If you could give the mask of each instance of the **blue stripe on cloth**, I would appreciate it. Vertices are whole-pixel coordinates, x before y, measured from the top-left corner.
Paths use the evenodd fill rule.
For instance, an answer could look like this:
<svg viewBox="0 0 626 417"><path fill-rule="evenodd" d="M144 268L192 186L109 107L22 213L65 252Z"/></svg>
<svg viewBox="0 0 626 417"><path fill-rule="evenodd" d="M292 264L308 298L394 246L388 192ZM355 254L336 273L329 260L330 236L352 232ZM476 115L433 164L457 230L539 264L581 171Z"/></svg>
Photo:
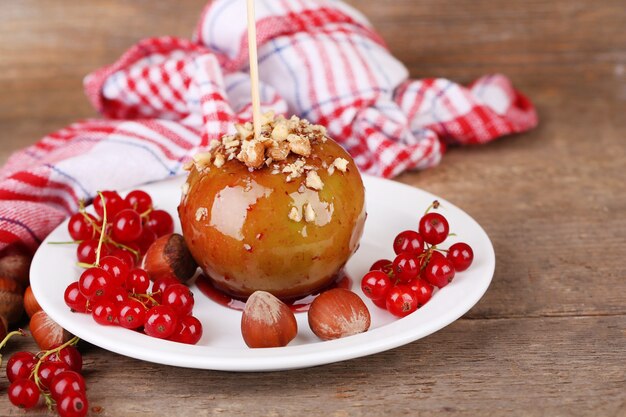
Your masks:
<svg viewBox="0 0 626 417"><path fill-rule="evenodd" d="M208 36L211 38L204 40L208 42L208 46L213 49L224 54L228 52L222 49L214 43L213 43L212 39L217 38L214 34L215 28L220 15L225 11L225 9L233 3L239 0L224 0L216 6L216 9L211 14L211 18L208 24Z"/></svg>
<svg viewBox="0 0 626 417"><path fill-rule="evenodd" d="M301 117L307 118L311 112L328 103L336 102L351 97L356 94L376 93L387 92L387 89L376 87L371 88L358 90L349 94L338 96L332 97L328 99L319 102L314 105L310 108L306 110L301 112Z"/></svg>
<svg viewBox="0 0 626 417"><path fill-rule="evenodd" d="M43 165L51 169L60 175L68 179L77 186L78 186L85 196L86 197L90 197L90 194L84 186L77 179L63 171L57 167L51 164L47 163Z"/></svg>
<svg viewBox="0 0 626 417"><path fill-rule="evenodd" d="M450 88L455 84L447 79L447 85L438 92L433 98L431 102L431 113L432 117L440 126L444 132L446 136L450 136L448 131L444 124L441 120L436 114L435 109L437 102L446 92Z"/></svg>
<svg viewBox="0 0 626 417"><path fill-rule="evenodd" d="M0 216L0 221L5 221L5 222L17 225L21 227L28 232L29 235L39 244L42 240L36 236L32 229L31 229L25 224L17 220L12 219Z"/></svg>

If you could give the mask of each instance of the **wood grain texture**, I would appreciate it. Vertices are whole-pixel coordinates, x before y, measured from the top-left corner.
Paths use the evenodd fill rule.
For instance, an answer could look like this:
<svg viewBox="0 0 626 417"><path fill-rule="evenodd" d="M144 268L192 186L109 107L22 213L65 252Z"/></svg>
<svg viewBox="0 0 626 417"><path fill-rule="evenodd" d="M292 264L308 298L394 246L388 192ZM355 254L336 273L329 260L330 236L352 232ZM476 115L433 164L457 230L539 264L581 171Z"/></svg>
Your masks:
<svg viewBox="0 0 626 417"><path fill-rule="evenodd" d="M413 77L442 76L466 83L488 72L504 72L537 104L542 125L528 134L505 138L486 146L451 149L438 167L424 172L403 174L398 180L441 195L461 207L483 225L493 241L497 259L496 274L487 295L462 319L429 337L403 347L366 358L304 370L263 374L237 374L181 369L141 362L87 346L85 350L85 369L92 405L103 406L102 416L325 415L335 416L430 415L626 416L626 263L623 256L626 245L626 52L626 9L622 0L552 0L466 1L458 0L352 0L374 23L394 53L408 66ZM165 34L189 36L204 2L199 0L172 2L128 1L72 2L65 0L0 1L0 163L13 151L76 119L95 115L82 94L81 79L87 72L112 61L139 38ZM10 405L4 393L7 381L0 376L0 415L25 415ZM31 341L17 340L5 353L34 347Z"/></svg>

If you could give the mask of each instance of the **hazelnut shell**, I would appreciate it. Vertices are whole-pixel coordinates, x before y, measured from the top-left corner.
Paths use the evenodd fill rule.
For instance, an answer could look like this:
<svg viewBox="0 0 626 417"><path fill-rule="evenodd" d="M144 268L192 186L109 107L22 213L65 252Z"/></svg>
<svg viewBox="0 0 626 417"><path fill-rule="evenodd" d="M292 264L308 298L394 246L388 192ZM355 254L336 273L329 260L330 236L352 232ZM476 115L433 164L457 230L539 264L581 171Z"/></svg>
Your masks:
<svg viewBox="0 0 626 417"><path fill-rule="evenodd" d="M309 309L308 314L308 319L309 325L314 334L323 340L330 340L348 336L364 332L369 329L371 322L371 317L366 305L358 295L346 289L338 288L334 288L321 294L314 300Z"/></svg>
<svg viewBox="0 0 626 417"><path fill-rule="evenodd" d="M242 315L241 328L242 335L245 342L249 347L254 348L280 347L285 346L294 339L297 333L297 323L294 315L288 306L270 293L262 291L256 291L248 299Z"/></svg>

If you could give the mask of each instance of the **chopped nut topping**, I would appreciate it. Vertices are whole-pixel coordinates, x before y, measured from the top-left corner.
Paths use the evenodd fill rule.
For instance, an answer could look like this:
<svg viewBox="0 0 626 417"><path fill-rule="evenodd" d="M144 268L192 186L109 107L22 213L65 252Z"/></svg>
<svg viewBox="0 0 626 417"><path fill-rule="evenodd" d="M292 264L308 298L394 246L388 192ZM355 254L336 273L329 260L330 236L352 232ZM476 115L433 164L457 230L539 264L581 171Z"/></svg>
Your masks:
<svg viewBox="0 0 626 417"><path fill-rule="evenodd" d="M246 251L250 252L252 249L251 245L247 244L244 244L243 246Z"/></svg>
<svg viewBox="0 0 626 417"><path fill-rule="evenodd" d="M289 145L287 142L282 142L280 143L276 143L271 145L267 150L267 155L275 161L285 161L290 152Z"/></svg>
<svg viewBox="0 0 626 417"><path fill-rule="evenodd" d="M230 139L228 140L224 140L223 142L225 149L235 148L239 146L241 142L237 139L236 140L233 136L229 136Z"/></svg>
<svg viewBox="0 0 626 417"><path fill-rule="evenodd" d="M348 162L346 159L342 158L336 158L333 163L333 164L338 170L342 172L346 172L347 168Z"/></svg>
<svg viewBox="0 0 626 417"><path fill-rule="evenodd" d="M330 164L332 165L328 166L327 171L329 175L333 175L335 171L335 166L334 164Z"/></svg>
<svg viewBox="0 0 626 417"><path fill-rule="evenodd" d="M323 187L323 183L316 171L308 171L306 178L306 186L309 188L316 190L321 190Z"/></svg>
<svg viewBox="0 0 626 417"><path fill-rule="evenodd" d="M203 207L199 207L196 211L195 216L196 221L200 221L205 218L208 214L208 212L207 208Z"/></svg>
<svg viewBox="0 0 626 417"><path fill-rule="evenodd" d="M312 204L305 204L304 209L304 215L306 222L311 222L315 221L316 217L315 211L313 209L311 205Z"/></svg>
<svg viewBox="0 0 626 417"><path fill-rule="evenodd" d="M241 151L237 158L251 168L258 168L263 165L265 160L264 153L265 148L261 142L253 140L243 142Z"/></svg>
<svg viewBox="0 0 626 417"><path fill-rule="evenodd" d="M187 195L189 190L190 186L188 182L185 182L182 186L182 195L185 196Z"/></svg>
<svg viewBox="0 0 626 417"><path fill-rule="evenodd" d="M286 166L282 169L282 173L286 173L290 175L287 176L287 182L289 182L293 179L301 176L304 170L305 161L301 157L299 159L292 163Z"/></svg>
<svg viewBox="0 0 626 417"><path fill-rule="evenodd" d="M210 143L208 151L201 155L207 155L194 157L198 169L209 166L212 159L215 166L221 167L227 159L232 161L231 153L236 154L237 159L246 164L249 168L256 169L261 168L263 162L269 159L268 165L273 161L281 162L286 160L290 153L306 157L311 155L312 144L326 141L326 129L322 126L312 124L307 121L296 116L286 119L282 116L275 116L273 112L268 112L263 115L261 119L262 124L260 137L254 138L253 125L249 122L242 124L235 124L235 134L224 135L219 141L215 140ZM198 158L202 159L202 163L198 163ZM292 179L296 177L292 175Z"/></svg>
<svg viewBox="0 0 626 417"><path fill-rule="evenodd" d="M271 136L272 139L278 142L282 142L282 141L286 140L289 134L289 129L286 122L281 122L276 124L272 131Z"/></svg>
<svg viewBox="0 0 626 417"><path fill-rule="evenodd" d="M183 170L188 171L190 171L193 166L194 166L194 161L192 160L188 160L190 161L185 162L183 166L182 165Z"/></svg>
<svg viewBox="0 0 626 417"><path fill-rule="evenodd" d="M210 152L202 152L204 153L199 153L193 156L193 160L196 166L196 169L201 170L205 168L210 166L212 155Z"/></svg>
<svg viewBox="0 0 626 417"><path fill-rule="evenodd" d="M303 156L308 157L311 153L311 147L310 142L307 138L293 134L291 134L286 138L289 143L289 149L294 153Z"/></svg>
<svg viewBox="0 0 626 417"><path fill-rule="evenodd" d="M302 219L302 215L301 210L300 210L296 207L292 207L290 211L288 216L290 220L292 220L296 222L300 222Z"/></svg>
<svg viewBox="0 0 626 417"><path fill-rule="evenodd" d="M219 168L223 166L225 162L225 158L223 154L218 152L218 153L215 154L214 162L213 162L216 167Z"/></svg>

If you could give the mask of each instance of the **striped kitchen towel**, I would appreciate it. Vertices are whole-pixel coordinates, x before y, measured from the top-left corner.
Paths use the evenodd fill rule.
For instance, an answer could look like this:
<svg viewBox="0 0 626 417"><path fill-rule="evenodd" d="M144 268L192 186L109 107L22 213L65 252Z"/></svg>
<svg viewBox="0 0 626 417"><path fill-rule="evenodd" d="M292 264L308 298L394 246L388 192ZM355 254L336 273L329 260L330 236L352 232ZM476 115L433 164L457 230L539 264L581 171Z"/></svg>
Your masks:
<svg viewBox="0 0 626 417"><path fill-rule="evenodd" d="M0 250L15 242L34 250L51 230L78 207L79 200L90 200L97 190L125 188L179 174L186 159L225 133L233 133L233 123L251 120L251 109L248 70L245 1L219 0L207 5L191 40L169 37L145 39L129 49L118 61L85 77L86 95L105 118L78 122L47 136L34 145L13 155L0 172ZM501 75L488 75L465 87L445 79L409 80L407 69L393 57L365 17L339 0L256 0L262 108L289 115L295 114L328 127L328 133L351 153L362 172L390 178L406 170L424 169L438 164L447 144L480 144L508 134L525 131L537 125L537 115L530 101L513 88L509 80Z"/></svg>

